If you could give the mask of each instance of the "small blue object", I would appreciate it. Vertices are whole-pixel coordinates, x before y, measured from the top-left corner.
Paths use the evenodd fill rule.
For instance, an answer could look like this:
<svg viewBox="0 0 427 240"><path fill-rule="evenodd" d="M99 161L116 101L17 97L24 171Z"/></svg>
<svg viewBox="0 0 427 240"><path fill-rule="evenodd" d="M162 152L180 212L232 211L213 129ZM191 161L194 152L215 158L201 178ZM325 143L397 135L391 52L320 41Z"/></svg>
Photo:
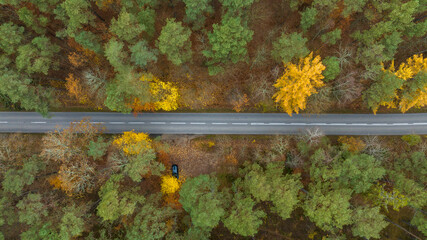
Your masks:
<svg viewBox="0 0 427 240"><path fill-rule="evenodd" d="M179 176L179 174L178 171L179 173L178 166L176 164L173 164L172 167L172 176L176 177L178 180Z"/></svg>

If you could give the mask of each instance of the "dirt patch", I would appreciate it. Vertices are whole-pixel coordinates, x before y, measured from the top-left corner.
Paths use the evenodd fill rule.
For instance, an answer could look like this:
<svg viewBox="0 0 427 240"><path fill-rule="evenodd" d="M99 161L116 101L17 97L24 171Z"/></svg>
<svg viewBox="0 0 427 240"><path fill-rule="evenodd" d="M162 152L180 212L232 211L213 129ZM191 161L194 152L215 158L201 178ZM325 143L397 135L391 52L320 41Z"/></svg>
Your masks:
<svg viewBox="0 0 427 240"><path fill-rule="evenodd" d="M197 176L201 174L208 174L215 171L217 164L216 158L214 153L208 153L202 150L198 149L192 144L191 140L198 136L187 135L178 137L170 135L164 135L161 139L170 145L169 151L170 157L170 164L178 164L180 171L180 175L187 177L192 177Z"/></svg>

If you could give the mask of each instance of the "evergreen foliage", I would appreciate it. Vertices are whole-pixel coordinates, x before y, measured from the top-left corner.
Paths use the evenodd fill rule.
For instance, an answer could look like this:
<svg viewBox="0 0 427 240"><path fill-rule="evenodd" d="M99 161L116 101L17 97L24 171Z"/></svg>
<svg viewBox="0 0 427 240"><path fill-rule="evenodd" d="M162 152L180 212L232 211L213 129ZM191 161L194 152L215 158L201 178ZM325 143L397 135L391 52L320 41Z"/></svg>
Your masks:
<svg viewBox="0 0 427 240"><path fill-rule="evenodd" d="M118 36L118 38L128 42L132 43L141 32L145 30L145 26L144 25L140 25L137 19L133 14L128 12L125 8L122 8L122 9L117 19L112 19L110 27L110 31Z"/></svg>
<svg viewBox="0 0 427 240"><path fill-rule="evenodd" d="M149 48L146 41L142 40L137 42L137 43L130 47L131 55L131 61L141 68L145 68L149 62L156 62L157 60L157 51Z"/></svg>
<svg viewBox="0 0 427 240"><path fill-rule="evenodd" d="M52 69L56 70L58 66L58 62L54 60L54 56L59 52L60 48L56 45L51 43L47 37L36 37L29 44L23 45L18 48L18 54L16 58L16 65L19 71L23 71L29 74L36 73L42 73L47 75L49 70Z"/></svg>
<svg viewBox="0 0 427 240"><path fill-rule="evenodd" d="M54 101L53 99L54 95L52 90L48 88L44 88L40 86L33 86L33 80L27 77L12 70L5 70L0 72L0 93L8 97L12 103L18 103L23 108L27 110L34 110L46 117L48 113L49 106L54 105Z"/></svg>
<svg viewBox="0 0 427 240"><path fill-rule="evenodd" d="M321 36L321 38L322 42L327 44L332 45L336 44L341 38L341 29L338 28L325 34Z"/></svg>
<svg viewBox="0 0 427 240"><path fill-rule="evenodd" d="M73 205L68 207L64 208L64 214L61 219L60 229L60 233L59 235L61 239L71 239L80 236L85 229L85 223L83 218L83 214L81 213L81 209Z"/></svg>
<svg viewBox="0 0 427 240"><path fill-rule="evenodd" d="M242 11L247 9L252 5L255 0L220 0L220 2L225 9L227 10L227 14L234 16L237 15L242 14Z"/></svg>
<svg viewBox="0 0 427 240"><path fill-rule="evenodd" d="M43 34L46 32L46 28L45 28L48 22L48 20L46 17L42 16L39 18L36 17L33 12L26 7L22 7L24 8L19 9L17 13L19 17L19 18L24 24L32 29L37 33L39 34Z"/></svg>
<svg viewBox="0 0 427 240"><path fill-rule="evenodd" d="M30 185L34 182L36 175L39 171L44 169L45 165L35 157L32 157L24 162L22 169L10 169L5 173L4 179L2 183L2 187L4 191L13 193L20 196L22 190L26 185Z"/></svg>
<svg viewBox="0 0 427 240"><path fill-rule="evenodd" d="M352 223L352 211L350 208L351 191L347 189L331 189L319 183L310 185L309 195L303 204L303 208L307 217L323 230L334 232L344 227L342 226L348 225Z"/></svg>
<svg viewBox="0 0 427 240"><path fill-rule="evenodd" d="M144 26L144 30L148 35L148 36L152 37L156 31L155 26L156 13L154 9L150 8L146 7L148 8L141 9L136 16L139 23L139 24Z"/></svg>
<svg viewBox="0 0 427 240"><path fill-rule="evenodd" d="M7 22L0 25L0 48L8 55L15 53L16 50L24 39L24 28L17 25L11 22Z"/></svg>
<svg viewBox="0 0 427 240"><path fill-rule="evenodd" d="M324 77L325 82L327 82L333 80L340 74L341 70L340 63L338 58L333 56L334 57L328 56L322 62L325 66L326 67L322 74L325 78Z"/></svg>
<svg viewBox="0 0 427 240"><path fill-rule="evenodd" d="M116 39L112 38L109 42L104 45L105 53L105 55L107 59L117 72L123 71L127 70L125 65L128 55L123 50L124 46L123 42L119 41Z"/></svg>
<svg viewBox="0 0 427 240"><path fill-rule="evenodd" d="M271 201L275 207L271 209L285 219L289 218L294 209L299 202L298 193L302 186L299 175L289 175L283 176L283 172L284 170L282 165L278 163L269 163L265 171L260 165L256 164L249 165L240 171L240 175L244 176L242 185L246 192L250 193L256 201Z"/></svg>
<svg viewBox="0 0 427 240"><path fill-rule="evenodd" d="M156 156L155 151L151 149L147 151L147 152L128 157L128 163L124 166L123 172L129 176L133 181L138 182L142 181L142 176L149 173L153 175L160 176L165 169L163 164L156 161Z"/></svg>
<svg viewBox="0 0 427 240"><path fill-rule="evenodd" d="M88 153L87 151L88 156L93 157L93 159L97 160L98 159L105 155L106 152L108 147L110 144L109 142L105 142L103 137L98 137L97 141L90 141L88 147Z"/></svg>
<svg viewBox="0 0 427 240"><path fill-rule="evenodd" d="M389 224L384 220L384 215L380 214L380 208L378 207L371 208L367 207L358 207L354 212L353 220L355 224L352 228L353 235L356 236L369 239L373 238L377 239L381 238L379 233Z"/></svg>
<svg viewBox="0 0 427 240"><path fill-rule="evenodd" d="M126 239L132 240L136 240L141 239L141 236L144 236L144 239L149 240L163 239L168 232L169 228L168 221L172 221L172 219L175 215L177 211L167 206L168 207L163 207L159 204L161 199L161 194L154 194L149 197L141 208L140 208L133 221L133 224L128 227L126 234Z"/></svg>
<svg viewBox="0 0 427 240"><path fill-rule="evenodd" d="M287 34L283 33L277 40L273 42L273 49L271 53L274 60L278 62L282 62L287 63L293 60L298 59L304 57L310 53L307 47L306 48L307 39L303 37L301 33L297 33Z"/></svg>
<svg viewBox="0 0 427 240"><path fill-rule="evenodd" d="M396 90L401 88L403 84L404 80L399 78L396 76L388 72L380 72L376 80L364 94L363 98L369 108L371 108L375 114L380 106L386 106L390 107L394 106L393 102L396 97Z"/></svg>
<svg viewBox="0 0 427 240"><path fill-rule="evenodd" d="M183 0L186 6L185 9L186 15L184 21L189 23L193 23L193 28L194 30L198 30L203 27L204 24L206 20L205 14L211 14L215 11L211 5L211 0Z"/></svg>
<svg viewBox="0 0 427 240"><path fill-rule="evenodd" d="M56 18L64 22L65 28L63 31L58 31L56 36L63 37L69 36L74 37L77 32L82 29L84 25L91 24L94 19L94 17L90 11L90 2L83 0L66 0L59 4L54 11Z"/></svg>
<svg viewBox="0 0 427 240"><path fill-rule="evenodd" d="M98 38L94 33L87 31L81 31L80 33L76 35L75 39L77 43L81 44L83 47L93 51L98 54L102 54L103 49Z"/></svg>
<svg viewBox="0 0 427 240"><path fill-rule="evenodd" d="M149 82L142 81L138 78L140 77L131 67L126 66L120 68L121 72L117 73L113 81L107 84L106 91L107 96L105 102L104 101L105 106L114 111L129 113L133 109L129 106L129 102L133 101L133 97L135 97L141 101L142 103L149 102L151 97L150 94L150 87ZM117 58L112 61L118 60Z"/></svg>
<svg viewBox="0 0 427 240"><path fill-rule="evenodd" d="M174 64L178 66L185 62L190 61L192 53L191 50L191 42L190 40L191 30L187 28L183 27L181 22L176 22L175 19L167 19L166 25L162 29L157 44L161 53L166 55L168 59Z"/></svg>
<svg viewBox="0 0 427 240"><path fill-rule="evenodd" d="M236 193L234 197L234 205L232 206L230 215L224 219L224 225L233 233L238 234L244 236L254 236L258 231L259 226L263 223L262 218L266 217L266 214L261 210L253 210L255 203L251 197L246 197L241 193Z"/></svg>
<svg viewBox="0 0 427 240"><path fill-rule="evenodd" d="M242 19L239 17L227 17L222 19L221 24L222 25L214 24L212 33L208 33L209 41L212 49L203 51L203 55L209 59L207 63L208 65L210 75L215 75L223 70L223 66L231 61L233 64L245 60L247 57L247 51L246 46L251 40L253 35L253 31L247 28L246 24L242 23Z"/></svg>
<svg viewBox="0 0 427 240"><path fill-rule="evenodd" d="M219 182L215 177L211 177L208 175L200 175L195 178L189 179L183 184L180 193L180 198L179 202L181 203L184 210L190 214L194 226L203 229L210 230L218 225L220 219L224 216L226 203L222 193L218 191Z"/></svg>
<svg viewBox="0 0 427 240"><path fill-rule="evenodd" d="M416 226L418 230L426 236L427 236L427 220L425 216L422 212L418 212L418 210L414 215L410 223L415 226Z"/></svg>
<svg viewBox="0 0 427 240"><path fill-rule="evenodd" d="M123 175L112 175L108 181L102 186L98 194L101 200L97 208L97 215L101 217L105 221L116 221L119 217L133 214L136 208L137 204L141 204L145 202L145 198L133 190L121 192L120 189L120 183L123 179Z"/></svg>
<svg viewBox="0 0 427 240"><path fill-rule="evenodd" d="M316 8L312 7L307 9L301 13L301 27L303 31L306 31L312 26L316 23L316 17L318 12Z"/></svg>
<svg viewBox="0 0 427 240"><path fill-rule="evenodd" d="M18 209L19 222L24 223L28 225L32 225L38 223L41 219L44 215L44 217L48 216L48 212L46 208L42 202L41 203L42 197L40 194L35 194L31 193L27 195L24 198L18 202L16 206L19 210Z"/></svg>

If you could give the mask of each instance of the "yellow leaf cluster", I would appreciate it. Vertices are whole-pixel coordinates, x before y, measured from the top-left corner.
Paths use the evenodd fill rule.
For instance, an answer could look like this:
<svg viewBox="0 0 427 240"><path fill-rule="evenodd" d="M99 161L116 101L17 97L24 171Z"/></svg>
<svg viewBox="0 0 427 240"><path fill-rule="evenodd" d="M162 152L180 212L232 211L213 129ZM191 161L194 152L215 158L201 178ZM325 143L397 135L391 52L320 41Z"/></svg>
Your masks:
<svg viewBox="0 0 427 240"><path fill-rule="evenodd" d="M341 136L338 138L338 142L342 143L350 152L357 153L361 151L365 148L366 145L363 140L358 137L353 137Z"/></svg>
<svg viewBox="0 0 427 240"><path fill-rule="evenodd" d="M168 175L160 177L162 178L161 187L161 191L164 195L173 194L178 191L181 186L182 182L176 178L172 176Z"/></svg>
<svg viewBox="0 0 427 240"><path fill-rule="evenodd" d="M384 206L387 211L388 206L391 206L395 211L399 211L400 208L408 205L408 200L406 196L402 194L396 189L394 189L390 192L385 189L385 184L381 184L377 183L378 184L373 187L373 191L371 194L372 198L373 197L377 204Z"/></svg>
<svg viewBox="0 0 427 240"><path fill-rule="evenodd" d="M150 92L154 101L151 103L154 104L155 110L160 110L170 111L174 110L178 108L178 100L179 96L178 89L173 83L160 81L159 79L149 74L143 74L140 79L142 81L150 81Z"/></svg>
<svg viewBox="0 0 427 240"><path fill-rule="evenodd" d="M396 75L398 77L402 79L407 80L413 77L418 73L423 70L427 70L427 58L425 59L424 59L422 54L418 55L415 55L411 58L407 58L406 63L402 63L396 71L394 64L394 59L392 62L390 67L386 70L382 64L383 67L382 70L385 71L389 71Z"/></svg>
<svg viewBox="0 0 427 240"><path fill-rule="evenodd" d="M117 138L113 141L113 145L114 144L120 148L127 155L134 155L142 153L146 151L147 150L152 148L151 144L151 140L147 134L140 132L142 133L136 133L132 131L127 131L129 132L124 132L123 135Z"/></svg>
<svg viewBox="0 0 427 240"><path fill-rule="evenodd" d="M317 92L316 88L324 86L322 72L325 68L321 61L320 55L313 58L313 53L311 52L306 58L302 58L296 66L296 64L288 63L284 65L285 69L284 73L277 81L274 87L278 88L278 92L275 93L273 97L287 113L291 116L293 112L298 113L300 109L302 110L306 108L307 97Z"/></svg>
<svg viewBox="0 0 427 240"><path fill-rule="evenodd" d="M388 71L392 73L403 80L407 80L413 78L417 74L422 71L427 71L427 58L423 58L423 54L419 54L407 59L406 63L402 63L396 71L395 67L394 60L392 62L389 68L385 69L383 64L382 68L383 71ZM423 90L419 90L409 99L403 96L400 98L399 107L403 113L413 107L422 107L427 105L427 86L425 86ZM397 108L396 103L399 98L397 92L395 96L395 101L387 103L382 104L392 108Z"/></svg>
<svg viewBox="0 0 427 240"><path fill-rule="evenodd" d="M67 83L66 84L66 88L68 92L69 95L76 98L79 102L79 103L84 104L88 102L89 100L88 96L84 93L83 87L80 83L80 79L79 78L75 78L73 74L70 73L66 79Z"/></svg>

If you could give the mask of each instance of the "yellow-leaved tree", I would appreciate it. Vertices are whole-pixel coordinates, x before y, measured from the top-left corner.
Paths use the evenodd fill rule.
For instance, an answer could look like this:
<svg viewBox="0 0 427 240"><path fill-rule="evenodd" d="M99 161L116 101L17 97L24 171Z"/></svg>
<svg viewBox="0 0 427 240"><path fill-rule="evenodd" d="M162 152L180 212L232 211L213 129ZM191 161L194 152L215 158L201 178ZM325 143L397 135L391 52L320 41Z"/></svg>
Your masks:
<svg viewBox="0 0 427 240"><path fill-rule="evenodd" d="M157 111L158 110L162 110L169 111L176 110L178 106L178 105L177 101L179 96L178 92L178 88L174 86L171 82L163 82L156 78L154 78L154 79L150 84L150 91L152 95L152 96L155 100L154 105Z"/></svg>
<svg viewBox="0 0 427 240"><path fill-rule="evenodd" d="M288 63L284 64L285 69L284 73L277 81L274 87L278 88L278 92L275 93L273 97L287 113L291 116L293 112L297 113L301 110L305 109L306 107L307 98L318 91L315 89L324 86L322 72L325 68L321 61L320 55L313 58L313 53L311 52L307 57L301 58L298 64Z"/></svg>
<svg viewBox="0 0 427 240"><path fill-rule="evenodd" d="M148 149L152 149L151 143L151 139L149 138L148 134L142 133L136 133L132 131L128 131L130 132L125 132L119 137L115 139L113 143L119 147L126 155L136 155L144 152L148 150Z"/></svg>
<svg viewBox="0 0 427 240"><path fill-rule="evenodd" d="M182 183L182 182L177 179L176 177L169 175L165 175L163 176L162 177L161 188L161 192L166 195L169 194L173 194L178 191Z"/></svg>
<svg viewBox="0 0 427 240"><path fill-rule="evenodd" d="M152 142L148 135L144 133L136 133L131 131L129 132L125 132L119 137L115 138L113 144L117 146L121 151L117 157L117 154L114 158L119 164L120 168L122 168L122 172L130 177L134 182L140 182L144 176L154 175L161 176L161 173L165 170L165 166L161 163L156 160L156 153L152 146Z"/></svg>
<svg viewBox="0 0 427 240"><path fill-rule="evenodd" d="M394 64L394 59L388 69L382 68L383 71L388 71L392 73L399 78L405 80L405 81L401 88L402 89L395 90L401 93L400 94L396 93L396 97L395 101L399 101L399 107L402 112L406 112L408 110L413 107L422 107L427 105L427 58L423 58L423 54L419 54L407 59L405 63L401 63L398 69L396 71ZM389 103L389 107L393 107L395 106Z"/></svg>
<svg viewBox="0 0 427 240"><path fill-rule="evenodd" d="M161 110L170 111L178 109L178 100L179 96L178 89L173 83L160 81L158 78L153 75L148 73L143 73L140 78L140 81L147 82L149 83L150 91L150 99L142 101L137 97L133 97L133 102L129 103L130 109L131 107L134 113L135 114L142 111L150 111Z"/></svg>

